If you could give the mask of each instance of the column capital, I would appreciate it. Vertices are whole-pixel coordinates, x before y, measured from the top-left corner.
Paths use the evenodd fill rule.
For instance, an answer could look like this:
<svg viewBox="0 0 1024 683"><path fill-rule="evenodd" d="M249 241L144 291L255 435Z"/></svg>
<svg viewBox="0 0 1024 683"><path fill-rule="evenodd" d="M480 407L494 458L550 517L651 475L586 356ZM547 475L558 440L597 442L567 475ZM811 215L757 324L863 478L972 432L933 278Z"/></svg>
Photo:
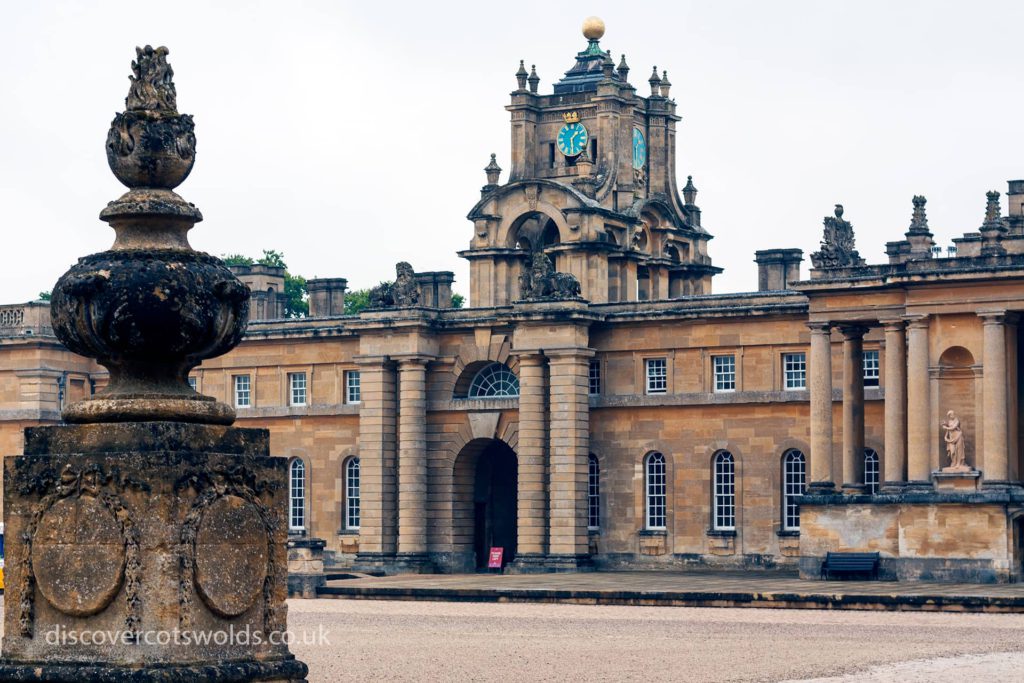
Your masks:
<svg viewBox="0 0 1024 683"><path fill-rule="evenodd" d="M995 310L986 310L978 311L977 314L982 320L983 325L1002 325L1012 321L1012 314L1004 309L999 309Z"/></svg>
<svg viewBox="0 0 1024 683"><path fill-rule="evenodd" d="M812 334L830 335L833 324L831 321L810 321L805 323L807 327L811 330Z"/></svg>
<svg viewBox="0 0 1024 683"><path fill-rule="evenodd" d="M838 328L845 340L860 340L869 331L869 327L862 324L843 324L838 326Z"/></svg>
<svg viewBox="0 0 1024 683"><path fill-rule="evenodd" d="M512 355L518 359L520 365L534 366L538 366L543 364L546 358L543 352L539 350L528 350L526 351L513 351Z"/></svg>
<svg viewBox="0 0 1024 683"><path fill-rule="evenodd" d="M885 319L880 319L879 324L883 326L883 329L887 332L899 332L904 330L907 321L902 318L889 318Z"/></svg>
<svg viewBox="0 0 1024 683"><path fill-rule="evenodd" d="M915 315L910 315L904 316L904 320L906 321L908 329L927 329L930 325L930 316L926 314L919 314Z"/></svg>
<svg viewBox="0 0 1024 683"><path fill-rule="evenodd" d="M545 355L549 358L551 362L561 362L588 359L595 355L595 350L587 348L566 348L564 349L551 349L545 351Z"/></svg>
<svg viewBox="0 0 1024 683"><path fill-rule="evenodd" d="M357 355L353 357L353 362L358 366L368 368L386 368L394 366L394 362L388 355Z"/></svg>
<svg viewBox="0 0 1024 683"><path fill-rule="evenodd" d="M390 356L390 360L398 362L400 370L416 366L425 366L430 362L436 359L432 356L421 354L403 354L401 355Z"/></svg>

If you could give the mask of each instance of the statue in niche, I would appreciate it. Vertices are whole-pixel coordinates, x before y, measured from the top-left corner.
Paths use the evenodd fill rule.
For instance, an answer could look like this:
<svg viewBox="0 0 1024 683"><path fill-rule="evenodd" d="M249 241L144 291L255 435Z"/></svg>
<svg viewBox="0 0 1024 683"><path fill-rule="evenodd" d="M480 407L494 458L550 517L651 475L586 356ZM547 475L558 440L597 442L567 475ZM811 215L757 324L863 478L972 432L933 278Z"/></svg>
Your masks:
<svg viewBox="0 0 1024 683"><path fill-rule="evenodd" d="M968 472L972 469L966 464L965 447L965 440L960 421L952 409L946 413L946 418L940 425L945 431L944 439L946 446L946 453L951 463L942 471L951 472Z"/></svg>

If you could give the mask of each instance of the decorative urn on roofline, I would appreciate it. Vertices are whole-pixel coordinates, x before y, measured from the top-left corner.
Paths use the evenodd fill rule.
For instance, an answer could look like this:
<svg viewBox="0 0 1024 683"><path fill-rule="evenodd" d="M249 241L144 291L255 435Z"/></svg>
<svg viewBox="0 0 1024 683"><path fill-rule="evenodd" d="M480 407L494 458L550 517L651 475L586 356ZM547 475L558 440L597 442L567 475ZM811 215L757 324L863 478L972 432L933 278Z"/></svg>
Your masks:
<svg viewBox="0 0 1024 683"><path fill-rule="evenodd" d="M231 407L194 391L187 382L189 371L205 359L221 355L240 343L248 315L249 291L218 258L192 250L186 234L203 217L197 208L172 191L189 175L195 160L196 141L192 116L177 113L173 72L166 60L167 48L138 48L125 112L116 114L107 137L107 158L112 172L130 190L105 208L99 216L115 230L116 238L111 250L84 257L60 278L53 291L51 306L54 331L70 350L95 359L110 371L110 383L104 391L66 407L62 417L70 423L138 421L142 420L232 424L236 415Z"/></svg>

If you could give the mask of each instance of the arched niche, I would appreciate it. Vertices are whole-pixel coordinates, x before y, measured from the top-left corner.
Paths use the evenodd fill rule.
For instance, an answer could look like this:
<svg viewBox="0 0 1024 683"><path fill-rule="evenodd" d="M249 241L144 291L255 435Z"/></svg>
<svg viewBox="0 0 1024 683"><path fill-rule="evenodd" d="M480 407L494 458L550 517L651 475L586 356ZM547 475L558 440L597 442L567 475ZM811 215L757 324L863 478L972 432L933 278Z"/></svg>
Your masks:
<svg viewBox="0 0 1024 683"><path fill-rule="evenodd" d="M944 419L948 411L953 410L960 420L965 440L965 451L967 463L974 467L979 466L977 458L979 440L978 423L978 404L981 399L981 384L976 376L978 372L974 356L967 348L960 346L950 346L939 357L937 372L938 392L938 403L937 408L940 421ZM934 446L939 454L938 467L944 467L949 465L942 442L942 430L937 428L938 440Z"/></svg>

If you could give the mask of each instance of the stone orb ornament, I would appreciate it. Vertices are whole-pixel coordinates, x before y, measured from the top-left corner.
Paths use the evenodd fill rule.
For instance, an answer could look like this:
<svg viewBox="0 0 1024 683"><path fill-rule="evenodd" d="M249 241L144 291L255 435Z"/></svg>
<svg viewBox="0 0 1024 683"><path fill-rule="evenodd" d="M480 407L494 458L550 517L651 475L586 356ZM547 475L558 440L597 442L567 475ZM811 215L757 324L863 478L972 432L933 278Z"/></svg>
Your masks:
<svg viewBox="0 0 1024 683"><path fill-rule="evenodd" d="M229 406L193 391L187 381L189 371L206 359L226 353L241 341L248 317L249 291L218 258L192 250L186 234L203 217L197 208L172 191L189 175L195 160L196 143L192 116L177 113L173 71L167 62L168 48L137 48L125 112L116 115L107 136L107 159L115 177L131 189L101 212L100 218L114 228L116 239L110 250L83 258L59 279L52 292L51 313L55 334L72 351L95 359L110 371L110 382L105 391L64 408L63 419L71 423L142 421L177 421L227 425L233 423L236 413Z"/></svg>
<svg viewBox="0 0 1024 683"><path fill-rule="evenodd" d="M597 41L601 39L605 32L605 24L601 18L594 16L590 16L585 19L582 26L582 34L590 41Z"/></svg>

